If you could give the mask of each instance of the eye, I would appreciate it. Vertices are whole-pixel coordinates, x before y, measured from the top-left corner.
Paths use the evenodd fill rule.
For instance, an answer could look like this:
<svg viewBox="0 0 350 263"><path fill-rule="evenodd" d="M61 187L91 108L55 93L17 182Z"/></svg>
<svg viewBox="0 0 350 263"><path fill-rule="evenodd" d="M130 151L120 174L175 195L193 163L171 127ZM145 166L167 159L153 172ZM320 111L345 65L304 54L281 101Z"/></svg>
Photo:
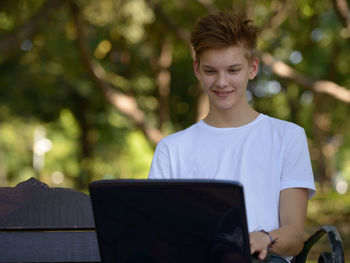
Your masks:
<svg viewBox="0 0 350 263"><path fill-rule="evenodd" d="M211 74L215 73L215 71L210 69L205 69L204 72L206 74Z"/></svg>
<svg viewBox="0 0 350 263"><path fill-rule="evenodd" d="M229 73L236 73L240 71L240 69L229 69Z"/></svg>

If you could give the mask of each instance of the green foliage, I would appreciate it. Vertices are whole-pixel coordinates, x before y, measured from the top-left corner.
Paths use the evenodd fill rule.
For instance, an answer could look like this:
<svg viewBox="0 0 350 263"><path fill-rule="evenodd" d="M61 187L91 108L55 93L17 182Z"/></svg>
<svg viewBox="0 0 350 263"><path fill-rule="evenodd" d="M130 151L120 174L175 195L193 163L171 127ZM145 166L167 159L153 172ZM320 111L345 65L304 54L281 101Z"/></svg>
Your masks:
<svg viewBox="0 0 350 263"><path fill-rule="evenodd" d="M218 9L230 9L249 12L257 25L262 28L269 24L274 14L286 12L280 23L264 33L259 40L259 49L269 53L301 73L312 78L330 80L349 89L350 83L350 66L347 59L350 55L349 34L344 28L330 1L292 1L284 12L280 1L233 1L224 0L202 1L155 1L135 0L109 0L93 1L71 0L80 9L87 51L91 58L102 66L105 71L104 79L111 88L134 98L146 118L147 125L159 129L166 134L188 127L197 120L200 90L192 69L192 54L186 43L179 39L178 34L191 30L195 19L210 12L201 2L211 3ZM48 13L34 31L15 52L0 55L0 176L6 178L8 184L13 184L29 176L37 176L54 185L52 178L62 172L65 180L58 184L85 189L89 181L104 178L146 178L151 161L153 148L132 119L122 114L105 99L82 60L77 44L77 30L68 1ZM315 168L318 161L318 154L314 115L317 110L327 114L329 123L325 132L325 145L334 138L341 138L341 142L332 158L336 160L329 163L334 174L341 174L346 180L350 181L350 144L348 115L349 109L348 104L325 95L320 104L316 101L315 93L297 84L293 80L277 78L266 65L261 65L261 71L257 80L250 83L251 104L258 110L275 117L293 121L305 128L311 147ZM0 13L0 45L11 34L15 34L50 2L29 0L14 1L4 0ZM45 168L38 173L33 169L32 160L33 135L37 126L45 127L47 136L54 146L45 156ZM169 93L163 102L159 92L157 78L161 68L159 61L164 43L172 46L171 61L165 69L170 75ZM177 27L178 31L169 25L168 21Z"/></svg>
<svg viewBox="0 0 350 263"><path fill-rule="evenodd" d="M83 61L76 42L77 34L70 3L75 3L79 7L88 54L94 63L99 63L105 71L103 78L112 90L120 92L134 98L139 108L146 117L146 126L158 129L165 135L189 126L198 119L200 89L192 69L192 54L186 43L179 38L179 33L185 35L191 30L195 19L211 12L202 2L221 10L226 8L249 13L258 27L273 26L259 37L258 47L262 52L267 52L307 77L332 81L348 90L350 86L350 34L343 25L331 1L304 0L292 1L233 1L223 0L201 1L174 0L164 1L129 0L78 0L64 1L42 17L37 27L14 51L6 47L17 46L18 32L33 22L33 17L41 12L43 7L54 2L47 0L22 0L18 1L2 0L0 19L0 181L11 186L34 175L52 186L71 187L86 191L89 182L103 178L146 178L151 163L154 147L131 118L124 115L106 100ZM275 117L295 122L305 128L309 143L316 179L323 175L318 169L323 153L329 186L339 178L350 183L350 139L349 104L328 95L316 93L289 78L283 79L274 75L272 69L261 63L259 77L249 84L250 103L257 110ZM350 214L349 196L331 192L326 194L318 193L311 201L309 209L309 226L334 223L348 236L348 229L343 223ZM44 128L53 147L45 154L44 167L40 170L33 169L33 154L34 134L39 127ZM170 76L169 88L171 93L164 97L160 96L158 79L160 70L165 70ZM162 69L160 59L165 42L172 47L171 61ZM323 117L322 130L317 130L319 124L316 115ZM289 3L286 10L280 10L284 2ZM273 20L274 14L280 15L279 20Z"/></svg>
<svg viewBox="0 0 350 263"><path fill-rule="evenodd" d="M308 229L308 236L320 227L318 226L325 225L335 225L340 233L342 239L345 256L346 259L349 259L350 255L349 247L350 241L350 236L348 220L350 216L350 195L341 195L334 191L330 191L321 193L319 191L309 202L306 229ZM309 258L312 259L317 259L321 252L322 251L330 251L329 244L327 238L323 238L311 251Z"/></svg>
<svg viewBox="0 0 350 263"><path fill-rule="evenodd" d="M35 176L35 172L32 168L32 160L31 156L32 152L32 135L36 123L32 120L22 120L14 116L7 107L1 105L0 110L1 118L5 115L10 118L5 122L0 122L0 174L5 175L2 173L6 172L6 178L8 181L16 183L26 179L31 176Z"/></svg>

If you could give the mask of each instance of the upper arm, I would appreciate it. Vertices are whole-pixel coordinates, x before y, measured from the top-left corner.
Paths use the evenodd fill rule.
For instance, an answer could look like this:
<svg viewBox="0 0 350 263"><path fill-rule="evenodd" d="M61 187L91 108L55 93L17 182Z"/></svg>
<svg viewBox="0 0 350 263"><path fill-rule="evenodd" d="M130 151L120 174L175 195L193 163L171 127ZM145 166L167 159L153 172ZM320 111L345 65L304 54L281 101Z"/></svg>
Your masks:
<svg viewBox="0 0 350 263"><path fill-rule="evenodd" d="M304 226L306 218L307 207L308 197L308 189L304 188L289 188L282 191L280 195L280 210L279 214L281 227L287 226L291 226L302 235L304 230Z"/></svg>
<svg viewBox="0 0 350 263"><path fill-rule="evenodd" d="M303 129L299 127L298 129L294 129L293 132L294 132L284 149L283 158L283 164L281 178L281 186L280 184L282 190L302 188L307 188L308 196L310 198L314 195L315 191L314 179L312 169L308 147L307 140L305 133ZM300 190L304 192L304 189ZM295 190L289 190L293 192Z"/></svg>
<svg viewBox="0 0 350 263"><path fill-rule="evenodd" d="M280 215L280 228L277 229L271 232L272 236L277 239L276 244L272 247L271 252L278 255L289 256L293 256L298 254L302 250L304 242L304 226L306 218L307 205L308 199L308 190L305 188L287 188L289 189L282 190L280 194L279 217Z"/></svg>
<svg viewBox="0 0 350 263"><path fill-rule="evenodd" d="M151 166L148 177L148 179L160 179L171 178L170 157L168 148L166 144L162 141L160 141L157 146L154 154Z"/></svg>

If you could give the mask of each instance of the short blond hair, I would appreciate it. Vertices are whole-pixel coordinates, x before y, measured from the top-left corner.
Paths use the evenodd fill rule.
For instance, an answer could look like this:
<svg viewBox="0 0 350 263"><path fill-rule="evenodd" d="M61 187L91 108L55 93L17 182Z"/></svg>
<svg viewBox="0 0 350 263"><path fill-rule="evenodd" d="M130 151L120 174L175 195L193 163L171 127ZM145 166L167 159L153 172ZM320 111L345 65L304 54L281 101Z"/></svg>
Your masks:
<svg viewBox="0 0 350 263"><path fill-rule="evenodd" d="M247 50L247 57L249 61L255 56L257 41L257 28L252 24L252 20L247 19L244 15L227 12L219 12L215 14L211 14L198 19L191 34L191 43L195 53L195 58L199 61L200 56L205 50L212 49L218 49L233 46L241 46Z"/></svg>

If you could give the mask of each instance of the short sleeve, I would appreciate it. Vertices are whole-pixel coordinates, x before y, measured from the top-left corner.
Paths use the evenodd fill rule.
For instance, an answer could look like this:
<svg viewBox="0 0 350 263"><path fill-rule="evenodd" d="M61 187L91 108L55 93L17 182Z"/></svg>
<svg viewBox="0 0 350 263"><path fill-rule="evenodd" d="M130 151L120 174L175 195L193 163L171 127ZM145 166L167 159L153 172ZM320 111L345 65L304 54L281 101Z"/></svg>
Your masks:
<svg viewBox="0 0 350 263"><path fill-rule="evenodd" d="M161 140L156 147L151 166L148 177L148 179L162 179L171 178L170 157L169 151L167 146L163 139Z"/></svg>
<svg viewBox="0 0 350 263"><path fill-rule="evenodd" d="M283 163L281 179L281 190L289 188L307 188L309 193L309 199L315 194L315 189L314 180L310 158L305 132L303 128L297 126L295 130L291 133L289 141L288 140L286 144L283 153Z"/></svg>

